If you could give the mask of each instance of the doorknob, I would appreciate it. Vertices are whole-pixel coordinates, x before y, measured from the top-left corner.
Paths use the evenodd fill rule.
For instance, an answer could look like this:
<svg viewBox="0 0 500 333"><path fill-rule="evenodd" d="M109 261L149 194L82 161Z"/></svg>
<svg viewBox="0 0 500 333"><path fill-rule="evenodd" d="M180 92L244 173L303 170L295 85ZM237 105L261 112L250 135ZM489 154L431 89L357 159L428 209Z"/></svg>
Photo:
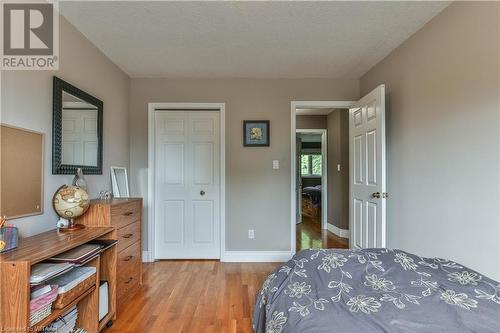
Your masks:
<svg viewBox="0 0 500 333"><path fill-rule="evenodd" d="M201 190L200 193L201 196L204 196L205 195L205 191Z"/></svg>
<svg viewBox="0 0 500 333"><path fill-rule="evenodd" d="M381 192L383 193L378 192L374 192L373 194L372 192L372 197L375 198L383 198L385 199L389 197L389 194L386 192Z"/></svg>

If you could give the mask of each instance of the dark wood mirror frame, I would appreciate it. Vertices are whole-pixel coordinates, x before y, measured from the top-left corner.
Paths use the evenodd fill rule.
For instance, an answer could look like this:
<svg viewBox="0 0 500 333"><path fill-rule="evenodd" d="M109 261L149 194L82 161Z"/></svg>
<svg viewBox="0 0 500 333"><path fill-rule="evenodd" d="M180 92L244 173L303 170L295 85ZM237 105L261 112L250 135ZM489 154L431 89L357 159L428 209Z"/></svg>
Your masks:
<svg viewBox="0 0 500 333"><path fill-rule="evenodd" d="M78 168L81 168L84 174L102 174L103 146L103 102L95 97L87 93L65 81L55 76L53 77L53 106L52 161L52 174L75 174ZM92 105L96 106L97 110L97 134L98 138L97 159L97 166L75 165L62 164L62 118L63 104L62 97L63 91L68 93Z"/></svg>

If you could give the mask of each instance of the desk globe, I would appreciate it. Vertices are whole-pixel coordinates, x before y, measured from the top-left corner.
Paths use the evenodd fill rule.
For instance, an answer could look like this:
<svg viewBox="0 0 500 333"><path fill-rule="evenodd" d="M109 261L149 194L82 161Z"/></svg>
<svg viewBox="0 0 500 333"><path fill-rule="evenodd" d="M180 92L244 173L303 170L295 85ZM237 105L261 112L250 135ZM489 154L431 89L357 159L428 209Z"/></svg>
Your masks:
<svg viewBox="0 0 500 333"><path fill-rule="evenodd" d="M69 221L68 227L63 228L59 228L59 230L64 232L77 230L85 228L85 226L81 224L75 224L74 220L84 214L89 209L90 202L88 193L82 188L78 186L73 186L63 185L55 192L53 199L53 207L56 213L61 217Z"/></svg>

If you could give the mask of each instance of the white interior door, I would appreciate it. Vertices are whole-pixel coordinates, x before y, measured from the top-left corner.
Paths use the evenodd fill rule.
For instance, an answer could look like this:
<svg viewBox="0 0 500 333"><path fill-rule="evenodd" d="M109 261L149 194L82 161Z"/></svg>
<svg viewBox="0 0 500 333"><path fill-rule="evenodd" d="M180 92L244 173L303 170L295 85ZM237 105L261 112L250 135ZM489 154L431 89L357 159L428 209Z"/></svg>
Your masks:
<svg viewBox="0 0 500 333"><path fill-rule="evenodd" d="M363 248L386 246L386 196L385 135L385 86L381 85L359 100L350 110L349 124L350 184L350 215L351 247L357 246Z"/></svg>
<svg viewBox="0 0 500 333"><path fill-rule="evenodd" d="M64 109L62 119L62 164L74 165L97 166L97 153L98 145L97 122L97 110L71 109Z"/></svg>
<svg viewBox="0 0 500 333"><path fill-rule="evenodd" d="M219 112L213 111L155 111L155 241L155 259L212 259L220 258L220 141Z"/></svg>

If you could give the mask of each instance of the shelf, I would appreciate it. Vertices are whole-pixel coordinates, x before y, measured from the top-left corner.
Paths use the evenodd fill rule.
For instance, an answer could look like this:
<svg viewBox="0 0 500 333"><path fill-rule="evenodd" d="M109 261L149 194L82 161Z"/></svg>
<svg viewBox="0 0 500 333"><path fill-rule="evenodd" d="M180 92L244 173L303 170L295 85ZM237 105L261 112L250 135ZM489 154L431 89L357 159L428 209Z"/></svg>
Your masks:
<svg viewBox="0 0 500 333"><path fill-rule="evenodd" d="M65 307L61 309L54 309L52 313L41 321L30 327L29 332L38 332L42 330L47 326L64 314L71 308L77 304L88 295L93 292L97 287L94 285L70 303Z"/></svg>

